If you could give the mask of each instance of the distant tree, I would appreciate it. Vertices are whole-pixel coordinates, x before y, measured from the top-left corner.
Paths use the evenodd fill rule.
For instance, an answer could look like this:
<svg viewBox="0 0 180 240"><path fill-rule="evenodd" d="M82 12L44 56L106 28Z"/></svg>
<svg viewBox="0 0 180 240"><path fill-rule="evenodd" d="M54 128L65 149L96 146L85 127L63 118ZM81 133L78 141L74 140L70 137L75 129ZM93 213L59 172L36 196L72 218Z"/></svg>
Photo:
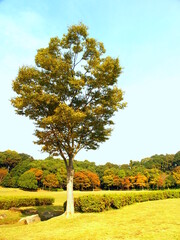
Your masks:
<svg viewBox="0 0 180 240"><path fill-rule="evenodd" d="M35 122L37 129L35 133L38 139L36 143L42 145L42 150L54 155L60 155L64 160L67 170L67 205L66 210L67 216L74 213L73 188L73 177L74 175L73 162L76 155L81 149L97 149L101 143L109 139L113 123L112 118L115 112L127 106L123 102L123 91L117 87L117 81L121 71L118 58L112 58L109 56L104 56L105 50L103 43L98 42L93 38L88 37L87 27L82 24L70 26L67 33L63 35L62 40L57 37L51 39L48 47L39 49L35 58L36 67L28 67L24 66L20 68L17 78L13 82L13 90L19 95L11 101L16 110L17 114L27 116Z"/></svg>
<svg viewBox="0 0 180 240"><path fill-rule="evenodd" d="M10 174L11 173L6 173L8 174L4 177L2 182L1 183L2 186L5 187L11 187L12 185L12 178Z"/></svg>
<svg viewBox="0 0 180 240"><path fill-rule="evenodd" d="M136 177L135 175L135 181L134 185L138 188L141 189L145 188L148 180L147 177L139 173Z"/></svg>
<svg viewBox="0 0 180 240"><path fill-rule="evenodd" d="M123 178L125 179L121 179L121 183L122 189L127 190L129 190L131 186L131 183L128 177Z"/></svg>
<svg viewBox="0 0 180 240"><path fill-rule="evenodd" d="M31 168L31 164L32 162L27 159L23 161L20 161L11 171L11 176L14 177L20 177L20 176Z"/></svg>
<svg viewBox="0 0 180 240"><path fill-rule="evenodd" d="M120 166L120 170L123 170L125 172L125 176L131 176L132 174L131 169L129 165L130 164L123 164Z"/></svg>
<svg viewBox="0 0 180 240"><path fill-rule="evenodd" d="M57 171L56 175L59 182L59 187L63 189L66 189L67 181L67 172L65 168L61 167L62 168L57 169Z"/></svg>
<svg viewBox="0 0 180 240"><path fill-rule="evenodd" d="M160 189L164 189L165 188L167 175L164 173L163 173L159 175L158 178L157 183L157 187Z"/></svg>
<svg viewBox="0 0 180 240"><path fill-rule="evenodd" d="M103 185L105 189L109 189L110 190L113 186L113 182L114 176L113 169L108 169L104 171L103 181Z"/></svg>
<svg viewBox="0 0 180 240"><path fill-rule="evenodd" d="M174 157L176 155L172 154L166 154L165 156L165 160L162 164L162 169L166 172L171 171L173 167L173 163Z"/></svg>
<svg viewBox="0 0 180 240"><path fill-rule="evenodd" d="M8 170L3 168L0 168L0 186L2 182L5 177L8 173Z"/></svg>
<svg viewBox="0 0 180 240"><path fill-rule="evenodd" d="M95 162L91 162L87 160L83 161L80 161L74 160L74 167L75 171L80 172L78 171L88 170L92 172L96 172L96 167Z"/></svg>
<svg viewBox="0 0 180 240"><path fill-rule="evenodd" d="M128 178L130 182L130 188L132 189L136 188L135 181L136 183L136 177L138 176L129 176Z"/></svg>
<svg viewBox="0 0 180 240"><path fill-rule="evenodd" d="M103 187L103 178L105 169L105 165L100 165L96 166L96 172L98 175L100 180L101 188Z"/></svg>
<svg viewBox="0 0 180 240"><path fill-rule="evenodd" d="M121 168L118 172L118 175L120 178L124 178L125 176L126 175L124 170L122 169Z"/></svg>
<svg viewBox="0 0 180 240"><path fill-rule="evenodd" d="M173 163L174 168L175 167L180 166L180 151L178 151L174 156Z"/></svg>
<svg viewBox="0 0 180 240"><path fill-rule="evenodd" d="M164 163L166 162L166 156L162 154L161 155L155 154L157 155L154 155L149 158L142 159L141 162L145 167L145 168L152 169L152 168L157 169L163 171L165 171L165 167Z"/></svg>
<svg viewBox="0 0 180 240"><path fill-rule="evenodd" d="M35 159L33 157L29 155L24 153L20 153L19 155L20 155L22 161L27 160L31 161Z"/></svg>
<svg viewBox="0 0 180 240"><path fill-rule="evenodd" d="M174 188L176 184L175 178L174 178L173 174L171 174L167 176L165 182L165 187L168 188Z"/></svg>
<svg viewBox="0 0 180 240"><path fill-rule="evenodd" d="M36 178L34 173L32 172L26 171L28 172L23 173L20 177L18 183L20 188L28 190L37 190L38 187Z"/></svg>
<svg viewBox="0 0 180 240"><path fill-rule="evenodd" d="M41 187L41 181L43 177L43 171L40 169L35 168L31 168L29 171L29 172L33 172L35 175L36 179L38 183L38 186Z"/></svg>
<svg viewBox="0 0 180 240"><path fill-rule="evenodd" d="M156 169L149 169L148 172L149 178L148 179L148 183L150 187L150 188L155 189L157 188L157 184L159 176L162 172L160 170Z"/></svg>
<svg viewBox="0 0 180 240"><path fill-rule="evenodd" d="M91 189L93 190L99 187L100 185L100 180L97 174L90 171L84 171L84 172L89 179L91 183Z"/></svg>
<svg viewBox="0 0 180 240"><path fill-rule="evenodd" d="M8 169L9 170L11 170L13 168L20 162L21 158L19 154L15 151L7 150L8 151L0 152L0 167L4 167Z"/></svg>
<svg viewBox="0 0 180 240"><path fill-rule="evenodd" d="M174 168L173 172L173 176L175 181L176 188L177 186L179 189L180 185L180 166L176 166L178 167Z"/></svg>
<svg viewBox="0 0 180 240"><path fill-rule="evenodd" d="M51 189L59 187L59 183L57 178L56 175L51 173L51 174L46 175L42 181L43 182L43 186L46 188L49 188L50 191Z"/></svg>
<svg viewBox="0 0 180 240"><path fill-rule="evenodd" d="M121 188L120 187L120 177L116 175L114 175L113 178L113 187L117 189Z"/></svg>
<svg viewBox="0 0 180 240"><path fill-rule="evenodd" d="M104 176L103 177L103 184L105 189L109 189L110 190L113 186L114 181L113 183L113 181L114 175L106 175Z"/></svg>
<svg viewBox="0 0 180 240"><path fill-rule="evenodd" d="M82 171L78 172L77 171L74 175L74 189L79 190L86 190L90 188L91 186L91 182L87 175Z"/></svg>

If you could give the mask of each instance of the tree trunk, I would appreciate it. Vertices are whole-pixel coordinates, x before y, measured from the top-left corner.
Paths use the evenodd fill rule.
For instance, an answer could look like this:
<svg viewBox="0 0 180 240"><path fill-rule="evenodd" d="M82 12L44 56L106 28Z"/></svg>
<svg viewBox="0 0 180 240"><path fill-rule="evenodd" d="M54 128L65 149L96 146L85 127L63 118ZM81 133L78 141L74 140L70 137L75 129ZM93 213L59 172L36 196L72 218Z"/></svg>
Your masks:
<svg viewBox="0 0 180 240"><path fill-rule="evenodd" d="M72 167L70 166L68 166L67 173L67 199L66 212L66 216L68 217L74 214L74 204L73 189L73 183L74 171Z"/></svg>

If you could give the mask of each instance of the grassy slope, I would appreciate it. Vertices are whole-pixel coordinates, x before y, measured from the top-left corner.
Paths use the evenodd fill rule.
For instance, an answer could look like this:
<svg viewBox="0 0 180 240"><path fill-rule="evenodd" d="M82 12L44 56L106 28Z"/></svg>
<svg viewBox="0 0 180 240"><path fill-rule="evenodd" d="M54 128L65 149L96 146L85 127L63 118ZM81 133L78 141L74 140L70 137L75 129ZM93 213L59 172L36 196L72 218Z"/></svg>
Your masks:
<svg viewBox="0 0 180 240"><path fill-rule="evenodd" d="M180 230L179 226L180 220L180 199L169 199L159 201L139 203L131 206L127 206L119 210L113 210L101 213L81 214L75 214L74 218L71 219L67 219L63 216L57 217L45 222L41 222L36 224L20 226L14 225L0 226L0 240L9 240L11 239L18 240L24 239L29 240L53 240L57 239L60 240L73 239L78 240L83 239L88 240L108 240L112 239L133 240L165 240L169 239L178 240L180 239Z"/></svg>
<svg viewBox="0 0 180 240"><path fill-rule="evenodd" d="M63 216L56 217L45 222L36 223L36 224L20 226L16 225L8 225L0 226L0 240L12 240L10 239L19 240L23 239L30 240L67 240L65 239L84 240L109 240L113 239L132 240L167 240L171 239L176 240L180 240L180 199L170 199L166 200L158 201L140 203L125 207L119 210L112 210L107 212L99 213L82 214L78 213L71 219L67 219ZM8 189L0 188L0 195L7 196L15 195L20 196L26 195L53 196L56 198L55 205L62 205L66 198L66 192L48 192L42 191L35 193L26 192L16 189ZM75 192L75 196L89 193ZM102 194L102 192L95 192L95 194Z"/></svg>

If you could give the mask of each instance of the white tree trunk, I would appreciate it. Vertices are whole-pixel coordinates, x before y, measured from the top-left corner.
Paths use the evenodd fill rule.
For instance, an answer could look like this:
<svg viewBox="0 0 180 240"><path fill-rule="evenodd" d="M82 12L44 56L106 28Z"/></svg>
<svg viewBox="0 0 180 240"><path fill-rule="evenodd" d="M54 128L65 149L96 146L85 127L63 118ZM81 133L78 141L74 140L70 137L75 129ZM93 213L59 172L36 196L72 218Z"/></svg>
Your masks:
<svg viewBox="0 0 180 240"><path fill-rule="evenodd" d="M67 172L67 201L66 212L66 216L68 217L74 214L74 204L73 189L73 184L74 170L70 167L68 167Z"/></svg>

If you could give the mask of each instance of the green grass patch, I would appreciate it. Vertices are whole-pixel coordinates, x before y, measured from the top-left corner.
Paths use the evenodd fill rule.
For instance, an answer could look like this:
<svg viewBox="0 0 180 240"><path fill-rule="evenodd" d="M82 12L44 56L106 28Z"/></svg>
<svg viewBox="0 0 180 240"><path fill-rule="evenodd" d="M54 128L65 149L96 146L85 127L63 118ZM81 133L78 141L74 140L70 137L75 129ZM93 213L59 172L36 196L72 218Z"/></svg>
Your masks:
<svg viewBox="0 0 180 240"><path fill-rule="evenodd" d="M6 197L42 197L52 197L56 200L55 201L53 205L58 206L63 206L63 205L67 198L67 192L65 191L59 191L55 192L53 191L39 190L35 192L25 191L18 188L6 188L0 187L0 198L1 196ZM74 191L74 197L77 198L82 196L86 196L90 194L97 195L112 194L116 193L119 194L126 194L130 191L122 192L124 191L107 191L104 190L100 191ZM133 191L132 191L130 192L135 192Z"/></svg>

